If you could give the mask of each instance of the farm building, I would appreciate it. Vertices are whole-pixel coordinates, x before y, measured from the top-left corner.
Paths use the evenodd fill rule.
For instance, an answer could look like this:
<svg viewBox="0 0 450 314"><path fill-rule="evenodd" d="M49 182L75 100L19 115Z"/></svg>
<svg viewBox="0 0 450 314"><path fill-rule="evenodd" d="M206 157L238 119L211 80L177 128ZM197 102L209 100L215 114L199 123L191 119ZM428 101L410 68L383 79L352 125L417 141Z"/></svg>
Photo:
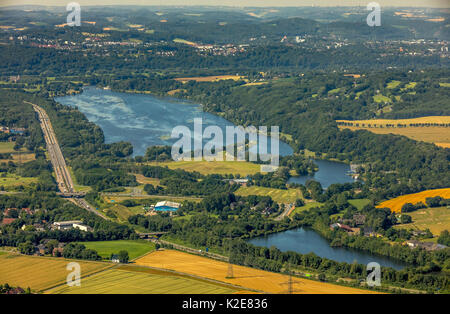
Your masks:
<svg viewBox="0 0 450 314"><path fill-rule="evenodd" d="M181 205L178 203L173 202L169 201L161 201L156 204L154 209L157 211L175 211L179 209Z"/></svg>
<svg viewBox="0 0 450 314"><path fill-rule="evenodd" d="M360 228L351 228L350 226L343 224L339 223L335 223L331 225L330 224L330 229L334 230L335 229L340 229L350 234L351 235L356 235L360 233Z"/></svg>
<svg viewBox="0 0 450 314"><path fill-rule="evenodd" d="M424 249L428 251L433 251L447 248L447 246L441 244L437 244L432 242L422 242L415 240L410 240L405 243L411 248L415 248L419 247Z"/></svg>
<svg viewBox="0 0 450 314"><path fill-rule="evenodd" d="M89 231L92 229L86 225L83 224L82 221L81 221L75 220L77 221L72 221L54 222L53 224L56 230L66 230L74 228L79 229L83 231Z"/></svg>
<svg viewBox="0 0 450 314"><path fill-rule="evenodd" d="M222 181L229 182L231 184L237 184L245 187L246 186L247 186L249 180L247 179L225 179Z"/></svg>

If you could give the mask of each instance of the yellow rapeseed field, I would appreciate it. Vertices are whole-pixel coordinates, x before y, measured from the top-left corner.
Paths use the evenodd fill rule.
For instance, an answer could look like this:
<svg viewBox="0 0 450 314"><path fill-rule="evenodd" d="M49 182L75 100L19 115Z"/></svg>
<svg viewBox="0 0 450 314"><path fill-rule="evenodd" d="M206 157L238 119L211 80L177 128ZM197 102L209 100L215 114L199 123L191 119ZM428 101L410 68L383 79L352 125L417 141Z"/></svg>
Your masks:
<svg viewBox="0 0 450 314"><path fill-rule="evenodd" d="M288 276L284 275L237 265L233 265L234 278L227 278L228 267L227 263L214 260L173 250L160 250L151 253L143 257L136 260L136 264L153 267L172 270L188 274L232 284L246 288L274 294L283 293L287 293L288 286L287 283L289 279ZM298 278L294 278L293 289L295 293L339 294L354 294L371 293L371 291L347 287L305 279Z"/></svg>
<svg viewBox="0 0 450 314"><path fill-rule="evenodd" d="M41 291L65 282L68 274L71 272L66 269L67 264L74 261L61 258L27 256L9 253L0 255L0 283L7 283L11 286L19 286L25 289L29 287L34 291ZM111 264L107 263L84 261L75 261L81 265L81 275L84 276L112 266Z"/></svg>
<svg viewBox="0 0 450 314"><path fill-rule="evenodd" d="M375 207L382 208L390 208L391 211L399 213L403 205L407 203L416 204L420 202L425 203L426 198L431 197L441 196L443 198L450 198L450 188L445 188L441 189L428 190L417 193L404 195L403 195L390 200L384 201Z"/></svg>
<svg viewBox="0 0 450 314"><path fill-rule="evenodd" d="M191 172L196 171L200 173L205 175L212 174L238 174L243 177L254 174L260 172L260 165L253 163L245 161L239 162L241 161L179 161L175 162L171 161L169 162L148 162L149 165L165 167L166 166L170 169L180 169Z"/></svg>

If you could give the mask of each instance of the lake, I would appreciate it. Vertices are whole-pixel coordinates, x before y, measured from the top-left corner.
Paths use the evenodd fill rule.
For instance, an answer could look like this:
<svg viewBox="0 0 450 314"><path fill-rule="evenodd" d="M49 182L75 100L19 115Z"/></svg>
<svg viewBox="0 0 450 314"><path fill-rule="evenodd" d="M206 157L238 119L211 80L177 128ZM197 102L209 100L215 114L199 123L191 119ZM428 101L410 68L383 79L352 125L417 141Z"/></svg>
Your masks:
<svg viewBox="0 0 450 314"><path fill-rule="evenodd" d="M352 177L347 174L350 172L350 165L344 163L332 161L324 160L314 159L314 161L319 167L318 171L311 176L307 175L305 176L291 177L288 181L288 183L292 183L305 184L307 180L311 179L320 182L323 188L328 188L331 184L338 183L351 183L356 181Z"/></svg>
<svg viewBox="0 0 450 314"><path fill-rule="evenodd" d="M170 136L173 128L177 126L187 126L193 134L193 123L195 118L202 118L203 128L213 125L220 127L225 135L225 127L234 125L230 122L218 116L203 111L200 105L169 97L157 97L146 94L123 93L91 87L87 87L81 94L54 98L57 102L70 106L76 106L88 119L101 127L104 133L106 143L125 141L132 143L134 149L133 156L144 155L148 146L163 145L171 145L178 139L171 139ZM294 152L289 145L281 141L279 148L281 156L290 155ZM270 136L267 145L270 153Z"/></svg>
<svg viewBox="0 0 450 314"><path fill-rule="evenodd" d="M181 125L188 126L192 131L194 118L202 118L204 127L211 125L216 125L223 129L234 124L224 119L209 113L203 112L200 105L172 98L158 97L146 94L137 94L121 93L87 86L81 94L70 96L58 97L54 99L63 105L76 106L91 121L100 126L103 130L107 143L122 141L131 142L134 148L134 155L144 155L148 146L157 145L171 145L175 140L170 139L170 135L174 127ZM299 229L288 231L262 238L253 239L249 241L254 244L269 247L273 244L283 251L291 250L303 253L313 252L320 256L339 261L353 262L354 260L364 264L370 261L377 261L382 265L394 267L402 267L382 257L373 257L369 254L344 248L330 248L328 241L312 230L304 229ZM319 171L312 176L291 177L289 182L304 183L309 179L317 180L325 188L334 183L354 182L347 173L350 169L349 165L336 162L321 160L314 160L319 167ZM280 155L290 155L294 152L289 145L280 141Z"/></svg>
<svg viewBox="0 0 450 314"><path fill-rule="evenodd" d="M267 236L250 239L248 242L257 246L269 247L274 246L284 252L289 251L294 251L302 254L306 254L312 252L321 257L340 262L352 263L356 261L361 264L367 265L370 262L376 262L385 267L391 267L398 270L404 268L406 264L381 256L376 256L364 251L341 247L331 247L327 239L324 238L314 230L306 228L298 228L295 229L273 234Z"/></svg>

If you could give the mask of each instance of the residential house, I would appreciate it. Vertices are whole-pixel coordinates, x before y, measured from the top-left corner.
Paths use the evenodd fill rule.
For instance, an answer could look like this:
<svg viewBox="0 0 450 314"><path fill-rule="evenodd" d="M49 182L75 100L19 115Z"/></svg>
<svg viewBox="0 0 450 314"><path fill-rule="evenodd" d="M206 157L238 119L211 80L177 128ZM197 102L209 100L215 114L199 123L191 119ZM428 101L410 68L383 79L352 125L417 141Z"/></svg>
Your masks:
<svg viewBox="0 0 450 314"><path fill-rule="evenodd" d="M17 218L3 218L3 219L0 225L3 226L9 225L9 224L13 223L16 219Z"/></svg>
<svg viewBox="0 0 450 314"><path fill-rule="evenodd" d="M120 259L119 259L118 255L112 255L111 258L111 262L116 263L120 263Z"/></svg>
<svg viewBox="0 0 450 314"><path fill-rule="evenodd" d="M428 251L434 251L447 248L448 247L444 245L431 242L423 242L415 240L409 240L405 242L410 248L422 248Z"/></svg>

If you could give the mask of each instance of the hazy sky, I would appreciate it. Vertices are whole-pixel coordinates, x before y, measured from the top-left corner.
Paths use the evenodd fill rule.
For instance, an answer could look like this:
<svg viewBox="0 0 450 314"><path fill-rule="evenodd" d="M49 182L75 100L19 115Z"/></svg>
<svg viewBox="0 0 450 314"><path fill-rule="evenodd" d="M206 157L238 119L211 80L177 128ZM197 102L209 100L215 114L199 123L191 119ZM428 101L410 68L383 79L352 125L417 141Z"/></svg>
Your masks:
<svg viewBox="0 0 450 314"><path fill-rule="evenodd" d="M247 6L308 6L312 5L321 6L353 6L366 5L372 1L377 2L382 6L400 6L409 7L413 6L434 7L441 7L450 8L450 0L342 0L338 1L326 0L128 0L40 0L0 0L0 5L21 5L25 4L44 5L60 5L64 6L70 2L77 2L81 5L169 5L209 5L232 6L244 7Z"/></svg>

